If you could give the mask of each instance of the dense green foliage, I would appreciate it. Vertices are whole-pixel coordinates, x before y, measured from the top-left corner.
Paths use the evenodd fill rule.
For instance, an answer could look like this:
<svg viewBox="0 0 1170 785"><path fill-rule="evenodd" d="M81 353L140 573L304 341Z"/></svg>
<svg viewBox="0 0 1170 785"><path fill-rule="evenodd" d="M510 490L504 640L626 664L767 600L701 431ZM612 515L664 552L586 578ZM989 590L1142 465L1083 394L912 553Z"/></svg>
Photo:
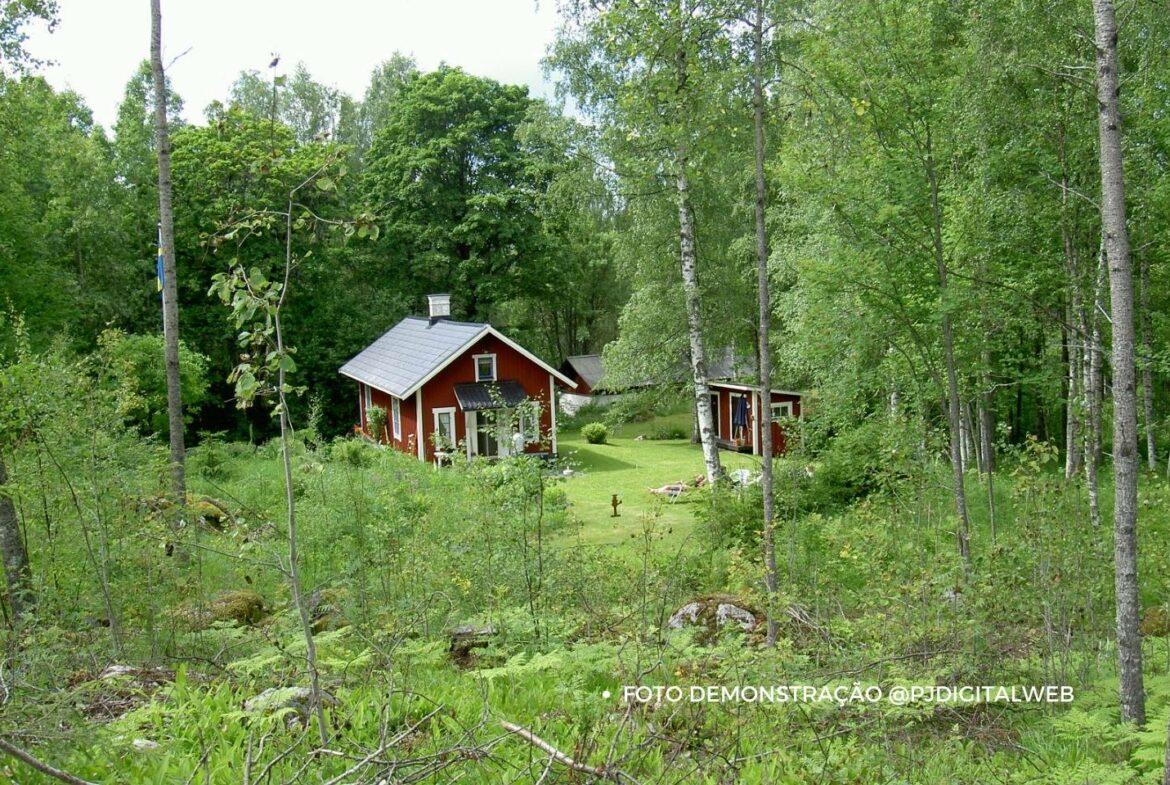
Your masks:
<svg viewBox="0 0 1170 785"><path fill-rule="evenodd" d="M1143 783L1161 777L1170 712L1170 486L1163 477L1170 373L1170 105L1170 16L1150 2L1126 5L1121 36L1126 171L1137 283L1142 455L1137 559L1149 718L1144 728L1120 723L1112 534L1090 511L1110 508L1110 308L1102 243L1090 6L1081 0L1035 4L965 0L764 1L765 161L775 387L804 391L801 417L781 422L788 451L775 472L777 596L763 591L763 501L755 455L727 455L727 481L662 496L650 490L696 477L704 464L695 445L680 246L680 175L688 177L703 331L712 360L750 382L757 341L750 0L561 0L562 27L547 63L588 123L513 86L444 65L429 73L401 54L378 66L360 100L314 80L305 65L244 73L198 125L172 118L182 384L191 443L187 499L169 496L163 363L155 271L157 168L149 69L131 73L114 129L96 126L81 96L51 88L22 49L25 26L56 14L52 0L0 2L0 470L0 533L9 590L0 595L0 736L87 780L127 782L595 781L499 724L519 723L576 761L643 782ZM337 367L438 290L452 292L455 317L489 321L549 361L604 350L607 387L636 389L605 408L590 404L560 421L560 460L459 461L443 471L346 435L356 417L353 385ZM1073 704L625 701L622 688L783 685L891 690L904 685L1070 685ZM779 620L778 645L712 620L724 601ZM315 727L303 696L312 648L329 700L327 727ZM24 783L48 782L3 756L0 776ZM688 602L699 603L695 627L667 623ZM291 507L299 518L299 558L288 556ZM386 431L386 410L367 411L372 432ZM268 404L288 394L287 421ZM970 523L955 512L962 489Z"/></svg>

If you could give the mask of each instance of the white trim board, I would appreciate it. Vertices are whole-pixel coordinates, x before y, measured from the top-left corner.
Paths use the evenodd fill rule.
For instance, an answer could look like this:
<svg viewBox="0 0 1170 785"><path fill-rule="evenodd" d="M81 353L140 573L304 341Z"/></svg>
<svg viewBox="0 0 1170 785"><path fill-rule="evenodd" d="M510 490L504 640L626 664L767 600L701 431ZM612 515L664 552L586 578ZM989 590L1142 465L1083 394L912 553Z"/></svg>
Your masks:
<svg viewBox="0 0 1170 785"><path fill-rule="evenodd" d="M419 460L425 460L425 450L423 420L422 393L420 388L415 395L415 403L416 435L417 442L416 444L417 456Z"/></svg>

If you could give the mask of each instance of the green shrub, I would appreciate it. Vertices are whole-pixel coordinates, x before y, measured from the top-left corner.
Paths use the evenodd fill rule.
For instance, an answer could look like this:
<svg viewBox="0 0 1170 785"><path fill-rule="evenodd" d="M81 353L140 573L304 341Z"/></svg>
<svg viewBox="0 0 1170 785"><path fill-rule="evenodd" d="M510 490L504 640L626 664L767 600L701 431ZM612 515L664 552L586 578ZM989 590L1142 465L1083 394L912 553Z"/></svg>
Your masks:
<svg viewBox="0 0 1170 785"><path fill-rule="evenodd" d="M651 389L623 395L616 400L606 409L604 417L605 422L612 426L630 423L650 421L663 410L660 394L655 390Z"/></svg>
<svg viewBox="0 0 1170 785"><path fill-rule="evenodd" d="M387 412L385 408L377 406L369 406L366 411L367 422L369 426L370 434L376 442L381 443L386 432L387 416Z"/></svg>
<svg viewBox="0 0 1170 785"><path fill-rule="evenodd" d="M609 434L607 426L603 423L597 422L592 422L582 427L581 432L586 441L591 444L605 444Z"/></svg>
<svg viewBox="0 0 1170 785"><path fill-rule="evenodd" d="M167 388L164 340L163 335L133 335L109 328L98 338L99 352L95 357L100 364L100 374L102 385L116 392L119 408L126 421L145 433L166 434L168 430ZM208 396L208 358L179 342L180 382L185 422L189 424Z"/></svg>
<svg viewBox="0 0 1170 785"><path fill-rule="evenodd" d="M821 454L811 480L802 491L798 506L806 510L826 512L839 509L873 492L887 487L911 474L914 469L915 437L916 429L908 427L904 423L883 418L875 418L836 436Z"/></svg>
<svg viewBox="0 0 1170 785"><path fill-rule="evenodd" d="M558 429L563 432L580 430L583 425L603 419L608 407L599 404L592 401L583 405L570 415L558 415Z"/></svg>
<svg viewBox="0 0 1170 785"><path fill-rule="evenodd" d="M691 435L684 429L677 426L661 427L648 434L647 438L653 440L666 440L687 439Z"/></svg>
<svg viewBox="0 0 1170 785"><path fill-rule="evenodd" d="M368 466L372 463L375 452L364 440L356 438L337 439L331 444L329 456L331 461L346 464L355 468L360 468Z"/></svg>
<svg viewBox="0 0 1170 785"><path fill-rule="evenodd" d="M216 481L225 479L228 473L228 466L230 458L230 447L223 441L224 432L208 433L200 433L201 443L189 451L188 458L189 466L200 476L206 479Z"/></svg>

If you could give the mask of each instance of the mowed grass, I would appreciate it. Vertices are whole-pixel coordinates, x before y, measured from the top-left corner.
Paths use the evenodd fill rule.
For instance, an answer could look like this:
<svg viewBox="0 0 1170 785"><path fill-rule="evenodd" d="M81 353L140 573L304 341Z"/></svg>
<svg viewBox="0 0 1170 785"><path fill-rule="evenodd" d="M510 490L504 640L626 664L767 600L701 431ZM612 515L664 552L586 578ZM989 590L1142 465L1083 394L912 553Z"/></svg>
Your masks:
<svg viewBox="0 0 1170 785"><path fill-rule="evenodd" d="M563 431L558 434L560 456L570 463L576 473L562 484L579 527L575 535L585 545L628 545L640 539L648 520L652 520L655 531L665 545L678 545L687 541L695 526L695 505L707 497L689 491L673 503L652 494L647 489L679 481L688 482L705 473L701 448L687 439L673 440L637 439L667 427L680 427L690 432L690 416L686 413L656 418L650 422L627 424L612 432L606 444L596 445L587 443L578 431ZM741 468L759 469L760 459L752 455L720 450L720 458L726 471ZM613 517L612 498L616 493L620 501L619 517Z"/></svg>

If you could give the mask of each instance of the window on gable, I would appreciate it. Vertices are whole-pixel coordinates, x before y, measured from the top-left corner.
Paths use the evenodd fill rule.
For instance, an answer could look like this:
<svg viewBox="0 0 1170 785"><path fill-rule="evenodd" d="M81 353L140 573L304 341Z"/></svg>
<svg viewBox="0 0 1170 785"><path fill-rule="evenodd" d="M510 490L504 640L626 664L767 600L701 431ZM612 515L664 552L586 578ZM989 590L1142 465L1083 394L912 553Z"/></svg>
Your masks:
<svg viewBox="0 0 1170 785"><path fill-rule="evenodd" d="M394 438L399 441L402 437L401 420L400 403L400 399L396 398L392 398L392 403L391 407L392 413L392 423Z"/></svg>
<svg viewBox="0 0 1170 785"><path fill-rule="evenodd" d="M475 378L476 382L496 381L496 357L493 353L488 355L477 355L474 357L475 365Z"/></svg>

